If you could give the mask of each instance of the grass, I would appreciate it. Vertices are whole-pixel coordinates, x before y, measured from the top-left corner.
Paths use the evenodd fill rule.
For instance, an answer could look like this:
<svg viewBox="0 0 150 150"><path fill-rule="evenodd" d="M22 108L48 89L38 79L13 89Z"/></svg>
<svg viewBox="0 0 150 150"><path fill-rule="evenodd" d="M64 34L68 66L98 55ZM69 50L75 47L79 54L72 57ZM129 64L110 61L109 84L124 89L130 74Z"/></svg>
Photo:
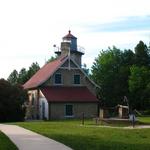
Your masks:
<svg viewBox="0 0 150 150"><path fill-rule="evenodd" d="M68 121L69 120L65 121L61 121L33 122L29 122L15 123L18 125L36 132L63 143L69 146L75 150L150 150L150 129L131 129L115 128L95 127L90 126L86 126L86 124L91 124L91 122L89 121L85 122L85 126L81 126L81 121L74 120Z"/></svg>
<svg viewBox="0 0 150 150"><path fill-rule="evenodd" d="M0 150L19 150L17 148L10 140L6 135L1 132L0 133Z"/></svg>
<svg viewBox="0 0 150 150"><path fill-rule="evenodd" d="M138 117L139 121L145 124L150 124L150 117Z"/></svg>

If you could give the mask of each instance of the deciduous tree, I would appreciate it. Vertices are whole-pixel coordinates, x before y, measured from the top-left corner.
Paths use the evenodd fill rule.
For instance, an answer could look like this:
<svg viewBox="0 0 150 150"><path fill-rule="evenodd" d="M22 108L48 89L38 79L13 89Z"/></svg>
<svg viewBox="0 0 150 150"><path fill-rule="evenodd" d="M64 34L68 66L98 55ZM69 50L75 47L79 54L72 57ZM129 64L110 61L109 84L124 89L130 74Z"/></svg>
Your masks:
<svg viewBox="0 0 150 150"><path fill-rule="evenodd" d="M133 109L135 108L141 110L143 110L150 107L150 91L149 93L150 87L150 72L149 68L144 66L140 67L135 65L133 65L130 69L131 74L129 78L129 86L130 96L131 94L130 99L130 104L133 108Z"/></svg>
<svg viewBox="0 0 150 150"><path fill-rule="evenodd" d="M0 79L0 122L4 122L17 121L22 121L24 119L25 111L23 105L25 100L27 100L27 95L26 91L23 90L21 86L15 85L10 84L9 82L3 79Z"/></svg>

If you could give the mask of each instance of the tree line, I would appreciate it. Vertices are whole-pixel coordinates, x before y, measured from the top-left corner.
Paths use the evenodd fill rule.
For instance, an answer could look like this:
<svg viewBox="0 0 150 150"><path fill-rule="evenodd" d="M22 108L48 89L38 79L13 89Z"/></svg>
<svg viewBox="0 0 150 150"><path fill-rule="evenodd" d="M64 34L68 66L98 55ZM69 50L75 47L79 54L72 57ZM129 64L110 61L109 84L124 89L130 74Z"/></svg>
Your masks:
<svg viewBox="0 0 150 150"><path fill-rule="evenodd" d="M117 48L114 45L111 49L110 47L106 50L101 50L98 56L95 60L92 66L91 74L91 78L101 87L98 91L98 97L100 97L100 102L102 106L107 107L113 107L117 105L118 104L122 104L127 105L127 100L126 102L123 100L125 96L127 97L129 105L134 109L141 110L145 110L150 108L150 50L148 46L142 41L140 41L136 46L134 50L121 50Z"/></svg>
<svg viewBox="0 0 150 150"><path fill-rule="evenodd" d="M23 67L19 72L15 69L11 72L7 79L7 81L8 81L13 85L19 84L22 85L26 83L40 68L40 64L39 66L38 62L33 62L29 68L27 69ZM52 56L44 63L46 64L56 59L58 57L54 56Z"/></svg>
<svg viewBox="0 0 150 150"><path fill-rule="evenodd" d="M34 63L32 63L30 67L28 68L30 69L23 68L18 72L15 68L9 76L7 80L13 85L19 84L22 85L32 77L40 68L39 64L36 62Z"/></svg>

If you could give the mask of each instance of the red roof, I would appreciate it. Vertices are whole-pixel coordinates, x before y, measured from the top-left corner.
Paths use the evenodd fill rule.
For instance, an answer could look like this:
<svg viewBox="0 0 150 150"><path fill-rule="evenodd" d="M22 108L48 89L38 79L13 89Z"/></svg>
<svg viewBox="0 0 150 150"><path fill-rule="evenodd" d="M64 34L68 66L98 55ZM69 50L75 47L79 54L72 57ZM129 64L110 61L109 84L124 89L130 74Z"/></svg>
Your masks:
<svg viewBox="0 0 150 150"><path fill-rule="evenodd" d="M76 37L72 35L70 29L67 35L63 37L63 39L66 38L74 38L78 39Z"/></svg>
<svg viewBox="0 0 150 150"><path fill-rule="evenodd" d="M98 102L98 100L95 95L92 94L88 89L89 88L83 87L62 87L55 86L51 87L45 87L41 89L41 90L43 94L49 102L94 102L94 103Z"/></svg>
<svg viewBox="0 0 150 150"><path fill-rule="evenodd" d="M38 71L23 85L24 89L30 89L35 88L39 86L45 82L60 66L64 63L67 57L68 56L62 56L57 59L45 65Z"/></svg>

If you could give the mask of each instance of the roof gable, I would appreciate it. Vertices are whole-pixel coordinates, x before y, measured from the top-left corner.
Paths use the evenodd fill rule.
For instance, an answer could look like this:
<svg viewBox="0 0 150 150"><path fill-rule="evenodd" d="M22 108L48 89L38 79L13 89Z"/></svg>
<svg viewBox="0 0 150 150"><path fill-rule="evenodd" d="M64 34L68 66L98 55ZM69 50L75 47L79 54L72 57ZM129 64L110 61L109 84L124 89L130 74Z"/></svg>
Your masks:
<svg viewBox="0 0 150 150"><path fill-rule="evenodd" d="M38 88L36 87L40 86L50 78L60 67L65 67L65 66L69 68L69 66L67 66L67 63L69 63L68 59L68 55L65 55L61 56L55 60L45 65L38 71L23 85L24 89L29 89ZM97 84L94 83L88 76L80 67L72 58L70 58L71 66L73 66L73 68L78 68L87 78L93 85L100 88Z"/></svg>
<svg viewBox="0 0 150 150"><path fill-rule="evenodd" d="M68 68L69 66L70 63L70 65L70 67L74 68L78 68L79 67L75 65L77 64L74 64L74 63L70 58L70 62L69 64L69 60L67 59L64 64L63 63L61 67Z"/></svg>
<svg viewBox="0 0 150 150"><path fill-rule="evenodd" d="M55 60L47 64L46 64L38 71L23 85L24 89L30 89L35 88L39 86L45 82L51 75L53 75L54 72L66 61L68 57L65 55L66 56L62 56Z"/></svg>
<svg viewBox="0 0 150 150"><path fill-rule="evenodd" d="M100 88L100 86L95 83L95 82L90 79L88 75L84 72L82 68L80 67L79 66L72 58L71 61L75 64L73 65L77 65L75 66L80 69L80 71L84 74L85 78L86 76L87 78L92 84L98 88Z"/></svg>

